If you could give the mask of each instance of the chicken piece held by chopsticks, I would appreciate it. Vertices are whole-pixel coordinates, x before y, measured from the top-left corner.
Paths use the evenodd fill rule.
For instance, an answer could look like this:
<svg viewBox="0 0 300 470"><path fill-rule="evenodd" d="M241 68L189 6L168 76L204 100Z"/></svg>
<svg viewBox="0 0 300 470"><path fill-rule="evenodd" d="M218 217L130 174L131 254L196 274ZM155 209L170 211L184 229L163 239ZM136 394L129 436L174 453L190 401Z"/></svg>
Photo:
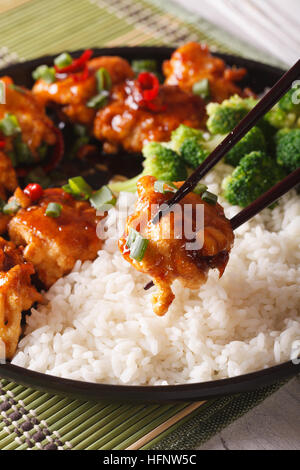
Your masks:
<svg viewBox="0 0 300 470"><path fill-rule="evenodd" d="M182 183L168 183L160 182L151 176L144 176L137 182L138 194L138 199L134 213L128 217L124 234L119 241L119 247L125 259L129 262L138 270L151 276L158 291L153 297L153 309L157 315L164 315L175 298L171 288L172 283L176 278L187 288L196 289L206 282L209 269L218 269L221 277L227 264L234 237L229 220L225 217L223 209L213 198L195 193L190 193L181 200L176 210L168 215L163 216L159 223L153 225L152 220L158 208L170 198L174 189L180 187Z"/></svg>

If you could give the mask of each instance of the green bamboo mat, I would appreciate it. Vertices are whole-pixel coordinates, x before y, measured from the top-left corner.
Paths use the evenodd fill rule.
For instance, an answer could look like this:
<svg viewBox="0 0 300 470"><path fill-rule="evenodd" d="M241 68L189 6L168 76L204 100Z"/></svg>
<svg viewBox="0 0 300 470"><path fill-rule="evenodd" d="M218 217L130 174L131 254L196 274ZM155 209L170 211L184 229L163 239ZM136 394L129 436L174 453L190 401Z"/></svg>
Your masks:
<svg viewBox="0 0 300 470"><path fill-rule="evenodd" d="M85 402L39 392L4 380L0 380L0 449L114 449L140 448L169 449L188 449L204 441L275 391L282 384L277 384L252 393L194 404L189 403L158 405L115 403L110 404ZM258 59L271 63L278 63L274 59L239 41L230 35L217 29L202 19L187 12L169 1L102 0L5 0L0 2L0 67L10 63L61 51L95 46L152 45L178 45L190 40L207 42L212 48Z"/></svg>

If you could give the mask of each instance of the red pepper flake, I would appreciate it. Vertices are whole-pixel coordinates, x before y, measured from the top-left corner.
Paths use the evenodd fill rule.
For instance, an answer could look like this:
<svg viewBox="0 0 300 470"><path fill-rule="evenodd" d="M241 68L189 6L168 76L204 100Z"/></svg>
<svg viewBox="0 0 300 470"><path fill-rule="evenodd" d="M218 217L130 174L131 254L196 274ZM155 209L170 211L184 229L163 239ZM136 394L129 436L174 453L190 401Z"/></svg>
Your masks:
<svg viewBox="0 0 300 470"><path fill-rule="evenodd" d="M39 184L35 183L30 183L32 184L28 184L24 190L24 193L29 197L32 202L34 202L40 199L43 195L43 189Z"/></svg>
<svg viewBox="0 0 300 470"><path fill-rule="evenodd" d="M55 71L58 73L72 73L80 71L80 69L84 67L86 63L91 57L93 55L93 51L91 49L87 49L78 59L73 60L72 64L69 65L61 68L57 67L59 66L54 65Z"/></svg>

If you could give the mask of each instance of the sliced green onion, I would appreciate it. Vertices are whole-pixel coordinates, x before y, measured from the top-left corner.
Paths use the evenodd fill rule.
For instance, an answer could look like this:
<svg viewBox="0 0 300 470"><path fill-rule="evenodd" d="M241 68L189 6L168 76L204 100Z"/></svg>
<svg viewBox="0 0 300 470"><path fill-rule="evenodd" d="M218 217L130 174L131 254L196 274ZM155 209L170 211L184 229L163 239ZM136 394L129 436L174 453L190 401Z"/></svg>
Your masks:
<svg viewBox="0 0 300 470"><path fill-rule="evenodd" d="M41 66L37 67L32 74L33 79L36 80L41 79L47 83L53 83L55 80L55 71L54 67L49 67L46 65L39 65Z"/></svg>
<svg viewBox="0 0 300 470"><path fill-rule="evenodd" d="M19 86L14 84L10 84L9 87L14 90L22 94L26 94L26 92L23 88Z"/></svg>
<svg viewBox="0 0 300 470"><path fill-rule="evenodd" d="M176 193L174 192L176 192L178 188L171 182L164 181L160 180L156 180L154 184L154 191L159 193L164 194L170 192Z"/></svg>
<svg viewBox="0 0 300 470"><path fill-rule="evenodd" d="M7 151L7 154L11 161L13 167L15 168L17 165L17 159L15 153L13 151L9 151L8 153Z"/></svg>
<svg viewBox="0 0 300 470"><path fill-rule="evenodd" d="M15 138L13 142L14 150L18 164L22 164L29 165L33 163L34 162L34 158L28 146L25 142L22 141L22 137L19 133Z"/></svg>
<svg viewBox="0 0 300 470"><path fill-rule="evenodd" d="M100 211L107 210L109 205L115 205L116 201L116 198L108 187L109 186L103 186L102 188L97 191L93 193L89 200L91 204L96 210Z"/></svg>
<svg viewBox="0 0 300 470"><path fill-rule="evenodd" d="M95 109L100 109L105 106L108 102L108 100L109 92L106 90L104 90L89 100L86 104L87 107Z"/></svg>
<svg viewBox="0 0 300 470"><path fill-rule="evenodd" d="M63 68L69 65L73 62L73 60L70 54L66 52L65 52L61 54L54 59L54 64L59 68Z"/></svg>
<svg viewBox="0 0 300 470"><path fill-rule="evenodd" d="M137 74L141 73L142 72L156 72L158 68L157 66L157 62L155 60L151 59L146 59L144 60L133 60L131 64L133 71Z"/></svg>
<svg viewBox="0 0 300 470"><path fill-rule="evenodd" d="M38 148L37 150L40 160L44 160L46 158L48 150L48 144L44 143L42 143Z"/></svg>
<svg viewBox="0 0 300 470"><path fill-rule="evenodd" d="M2 133L6 136L12 136L17 134L22 131L21 130L17 117L13 114L9 113L7 113L4 118L0 121L0 129Z"/></svg>
<svg viewBox="0 0 300 470"><path fill-rule="evenodd" d="M69 184L65 184L67 185L63 185L62 188L65 192L72 195L73 193L73 192Z"/></svg>
<svg viewBox="0 0 300 470"><path fill-rule="evenodd" d="M80 148L89 143L90 139L90 137L88 136L82 136L77 139L72 147L68 156L71 159L75 158Z"/></svg>
<svg viewBox="0 0 300 470"><path fill-rule="evenodd" d="M6 204L4 200L0 198L0 212L2 212L4 207Z"/></svg>
<svg viewBox="0 0 300 470"><path fill-rule="evenodd" d="M2 211L5 215L12 215L16 214L21 207L16 200L16 199L13 198L10 202L7 203L3 206Z"/></svg>
<svg viewBox="0 0 300 470"><path fill-rule="evenodd" d="M60 215L62 210L62 206L60 204L56 203L49 203L46 209L45 214L46 216L54 218L58 218Z"/></svg>
<svg viewBox="0 0 300 470"><path fill-rule="evenodd" d="M210 98L210 87L209 80L207 79L202 79L194 84L192 89L193 93L194 94L199 96L205 100L209 98Z"/></svg>
<svg viewBox="0 0 300 470"><path fill-rule="evenodd" d="M129 249L134 242L138 233L136 230L131 227L129 227L128 238L127 236L126 245Z"/></svg>
<svg viewBox="0 0 300 470"><path fill-rule="evenodd" d="M193 190L194 193L200 195L204 193L207 189L207 186L201 183L198 183L194 189Z"/></svg>
<svg viewBox="0 0 300 470"><path fill-rule="evenodd" d="M87 130L86 126L78 124L75 124L73 128L74 130L75 135L79 137L85 137L87 134Z"/></svg>
<svg viewBox="0 0 300 470"><path fill-rule="evenodd" d="M202 200L210 204L215 205L217 202L218 196L208 191L206 191L201 195Z"/></svg>
<svg viewBox="0 0 300 470"><path fill-rule="evenodd" d="M25 179L26 184L35 183L40 184L43 188L44 189L50 186L51 181L50 177L46 174L42 167L37 167L30 171L27 175Z"/></svg>
<svg viewBox="0 0 300 470"><path fill-rule="evenodd" d="M72 178L68 179L68 184L72 191L72 192L75 196L79 196L85 199L88 199L92 194L92 187L80 176Z"/></svg>
<svg viewBox="0 0 300 470"><path fill-rule="evenodd" d="M110 75L106 68L101 68L96 71L95 76L96 76L98 92L102 92L104 90L110 91L112 84L112 80Z"/></svg>
<svg viewBox="0 0 300 470"><path fill-rule="evenodd" d="M138 232L134 229L130 227L128 237L126 242L126 246L130 249L130 257L135 260L139 262L142 261L148 245L149 244L149 240L145 238Z"/></svg>

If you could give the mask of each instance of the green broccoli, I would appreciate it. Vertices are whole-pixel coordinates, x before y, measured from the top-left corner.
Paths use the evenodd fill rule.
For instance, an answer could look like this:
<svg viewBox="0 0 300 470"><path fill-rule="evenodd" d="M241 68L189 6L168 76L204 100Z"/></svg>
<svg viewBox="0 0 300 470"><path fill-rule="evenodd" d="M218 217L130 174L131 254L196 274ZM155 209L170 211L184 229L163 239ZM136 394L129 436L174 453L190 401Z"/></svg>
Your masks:
<svg viewBox="0 0 300 470"><path fill-rule="evenodd" d="M298 127L296 126L298 126L296 114L292 112L287 112L280 108L278 102L270 111L266 113L263 119L267 121L270 125L277 129Z"/></svg>
<svg viewBox="0 0 300 470"><path fill-rule="evenodd" d="M186 139L185 139L180 149L180 154L183 159L185 163L189 168L196 169L207 157L211 152L203 146L197 139L196 137L191 137Z"/></svg>
<svg viewBox="0 0 300 470"><path fill-rule="evenodd" d="M262 131L260 128L255 126L226 154L225 158L225 162L233 166L237 166L243 156L255 150L266 151L266 141Z"/></svg>
<svg viewBox="0 0 300 470"><path fill-rule="evenodd" d="M282 129L277 133L275 137L276 147L276 156L278 164L282 165L289 173L295 170L300 167L300 129Z"/></svg>
<svg viewBox="0 0 300 470"><path fill-rule="evenodd" d="M203 130L195 129L190 127L183 124L179 125L171 134L171 140L169 143L170 148L176 152L180 154L180 150L184 142L188 139L192 138L196 141L200 143L204 142L204 135Z"/></svg>
<svg viewBox="0 0 300 470"><path fill-rule="evenodd" d="M211 134L226 134L232 131L234 128L246 115L255 105L257 101L253 98L248 98L244 99L238 96L239 95L235 95L220 103L209 103L206 108L207 113L209 117L207 123L207 128Z"/></svg>
<svg viewBox="0 0 300 470"><path fill-rule="evenodd" d="M180 156L175 151L170 148L168 148L160 143L152 142L144 146L143 153L145 159L143 163L144 169L142 173L131 179L120 182L114 182L109 185L110 190L114 192L126 191L131 192L136 192L136 184L139 178L145 175L151 175L156 177L157 179L165 181L181 181L187 179L187 171L184 163Z"/></svg>
<svg viewBox="0 0 300 470"><path fill-rule="evenodd" d="M233 173L224 179L222 186L224 191L223 195L231 204L245 207L252 202L279 181L285 176L285 171L269 156L263 152L259 151L253 151L242 158L238 166L234 169Z"/></svg>
<svg viewBox="0 0 300 470"><path fill-rule="evenodd" d="M211 136L198 129L191 128L185 125L180 125L171 135L171 140L168 144L168 146L181 155L182 159L188 167L193 169L197 168L210 153L216 148L219 143L223 140L224 136L218 135Z"/></svg>

